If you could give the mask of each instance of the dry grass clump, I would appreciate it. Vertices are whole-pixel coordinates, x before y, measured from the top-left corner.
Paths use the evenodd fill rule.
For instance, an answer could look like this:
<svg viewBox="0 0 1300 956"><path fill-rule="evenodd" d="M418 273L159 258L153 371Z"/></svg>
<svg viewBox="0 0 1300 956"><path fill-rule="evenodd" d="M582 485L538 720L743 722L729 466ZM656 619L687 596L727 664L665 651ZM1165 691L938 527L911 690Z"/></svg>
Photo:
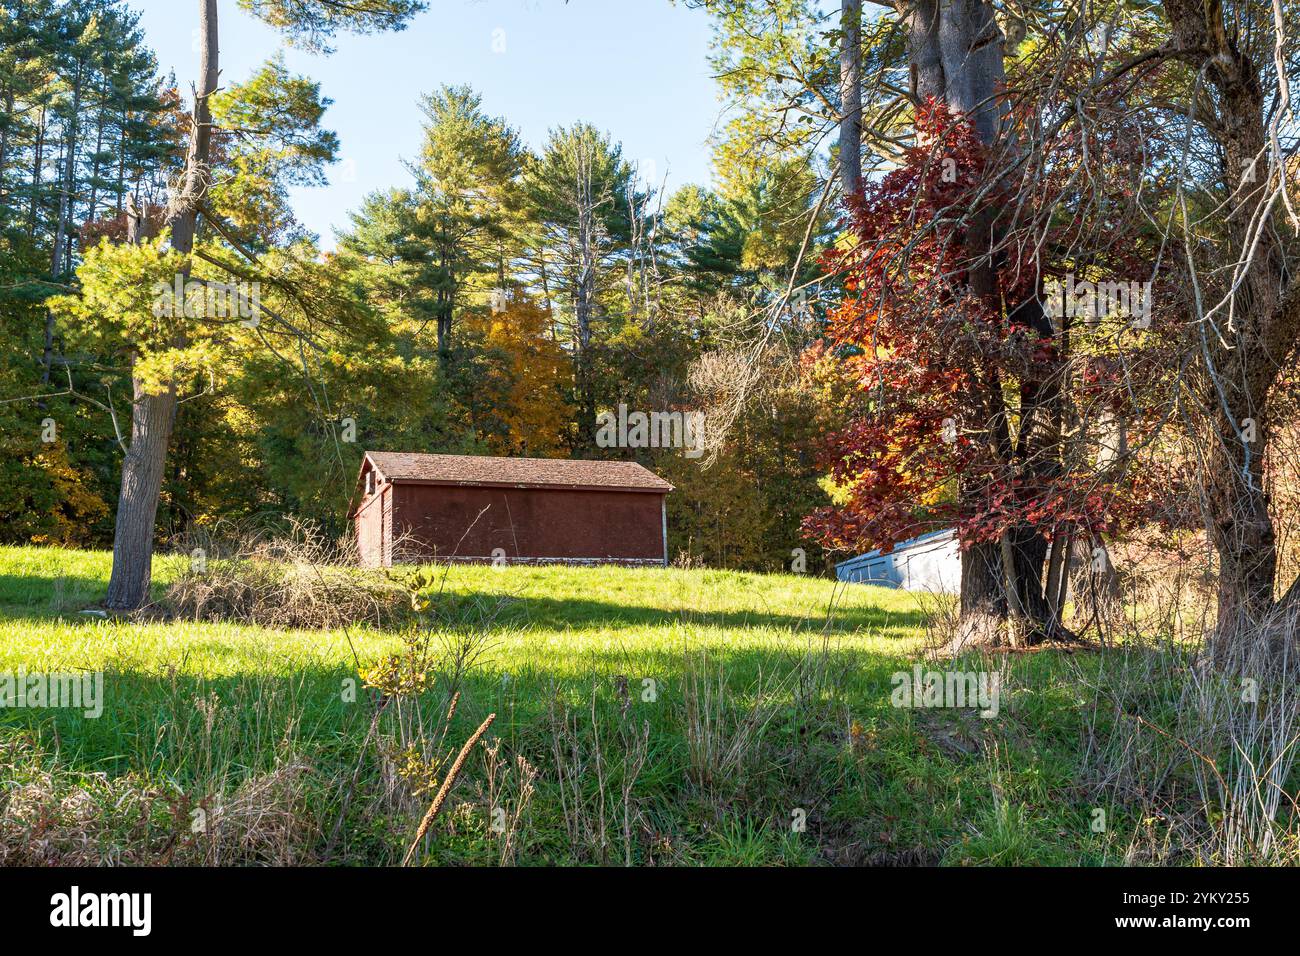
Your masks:
<svg viewBox="0 0 1300 956"><path fill-rule="evenodd" d="M410 609L406 588L379 570L359 569L355 545L349 537L339 541L331 540L314 525L294 521L278 533L246 532L219 536L215 533L195 536L183 547L191 566L167 589L166 604L177 615L196 620L237 622L274 628L327 629L363 623L382 628L398 622Z"/></svg>
<svg viewBox="0 0 1300 956"><path fill-rule="evenodd" d="M113 778L101 773L78 775L45 769L47 762L28 738L0 738L0 760L7 770L0 782L0 866L301 865L311 863L320 834L307 795L309 768L298 760L284 763L267 772L249 776L229 794L195 801L171 784L155 785L132 773Z"/></svg>
<svg viewBox="0 0 1300 956"><path fill-rule="evenodd" d="M1300 865L1300 668L1300 618L1280 612L1233 645L1233 655L1217 654L1214 644L1198 646L1168 639L1152 643L1136 633L1127 633L1117 654L1102 661L1102 670L1090 676L1078 671L1079 685L1093 694L1085 762L1091 772L1098 800L1117 799L1139 808L1125 863L1190 863L1202 865ZM1160 629L1167 635L1180 633L1173 622ZM1163 835L1154 840L1151 824Z"/></svg>
<svg viewBox="0 0 1300 956"><path fill-rule="evenodd" d="M320 828L310 805L309 787L311 770L305 763L296 760L282 763L270 771L249 776L229 796L216 800L212 808L191 808L189 815L190 838L185 843L184 862L189 865L227 866L252 864L286 866L306 865L314 862L314 848L320 839Z"/></svg>

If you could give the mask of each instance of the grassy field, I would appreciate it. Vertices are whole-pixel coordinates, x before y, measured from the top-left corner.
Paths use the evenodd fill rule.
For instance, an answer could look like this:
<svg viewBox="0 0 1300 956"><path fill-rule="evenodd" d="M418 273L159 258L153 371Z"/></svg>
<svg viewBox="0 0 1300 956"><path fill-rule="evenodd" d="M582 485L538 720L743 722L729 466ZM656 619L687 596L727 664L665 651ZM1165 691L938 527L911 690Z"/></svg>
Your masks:
<svg viewBox="0 0 1300 956"><path fill-rule="evenodd" d="M0 671L104 671L105 709L97 720L66 709L0 709L0 850L17 862L399 863L451 755L489 712L497 716L416 855L422 863L845 864L1099 864L1143 861L1148 849L1169 842L1165 823L1120 797L1088 759L1107 727L1085 686L1105 667L1101 655L1046 653L925 665L954 670L996 670L1002 678L999 713L985 720L972 708L911 709L891 706L891 676L922 658L925 615L911 594L810 578L699 570L457 567L438 574L422 633L438 647L473 649L459 668L442 659L410 694L374 717L373 696L356 688L359 671L404 648L403 634L369 629L280 631L228 623L101 620L78 613L103 595L110 565L107 553L0 547ZM154 578L158 596L183 567L176 558L158 558ZM461 693L450 727L439 729L452 690ZM1163 698L1153 693L1147 715L1158 720Z"/></svg>

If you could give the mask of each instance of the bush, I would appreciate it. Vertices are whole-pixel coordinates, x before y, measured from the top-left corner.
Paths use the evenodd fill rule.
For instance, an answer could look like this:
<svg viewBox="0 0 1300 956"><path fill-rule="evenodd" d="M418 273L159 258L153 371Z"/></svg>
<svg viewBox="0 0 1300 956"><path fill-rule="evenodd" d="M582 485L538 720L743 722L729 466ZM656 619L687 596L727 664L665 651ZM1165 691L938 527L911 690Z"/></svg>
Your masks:
<svg viewBox="0 0 1300 956"><path fill-rule="evenodd" d="M169 587L164 603L176 615L204 621L230 621L276 628L327 629L363 623L378 627L392 626L411 611L407 589L382 570L360 569L352 540L329 541L316 526L294 522L282 533L272 536L246 533L222 540L209 535L193 539L194 547L187 547L192 566Z"/></svg>

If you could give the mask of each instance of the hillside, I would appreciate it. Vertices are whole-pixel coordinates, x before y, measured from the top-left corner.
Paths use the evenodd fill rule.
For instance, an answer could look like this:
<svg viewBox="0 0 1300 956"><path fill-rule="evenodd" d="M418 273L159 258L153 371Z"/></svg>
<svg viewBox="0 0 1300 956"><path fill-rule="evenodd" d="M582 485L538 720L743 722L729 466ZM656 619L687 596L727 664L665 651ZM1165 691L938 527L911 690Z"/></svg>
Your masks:
<svg viewBox="0 0 1300 956"><path fill-rule="evenodd" d="M1000 669L1001 697L995 719L982 719L974 708L913 709L891 706L892 674L911 671L924 644L922 607L911 594L802 577L672 569L462 567L438 571L426 617L432 664L380 716L374 747L364 746L373 716L365 690L348 697L358 672L409 646L399 634L370 629L282 631L223 623L96 620L77 612L103 592L110 566L105 552L0 548L0 671L104 671L104 715L34 708L0 710L0 860L182 862L397 862L445 768L445 759L488 713L496 713L486 749L474 754L420 854L423 862L842 863L1120 863L1133 835L1124 807L1108 807L1112 829L1098 834L1088 826L1097 798L1083 783L1081 744L1090 715L1076 683L1097 657L1041 655L941 665L956 670ZM158 592L182 566L176 559L157 559ZM461 694L445 740L439 727L453 685Z"/></svg>

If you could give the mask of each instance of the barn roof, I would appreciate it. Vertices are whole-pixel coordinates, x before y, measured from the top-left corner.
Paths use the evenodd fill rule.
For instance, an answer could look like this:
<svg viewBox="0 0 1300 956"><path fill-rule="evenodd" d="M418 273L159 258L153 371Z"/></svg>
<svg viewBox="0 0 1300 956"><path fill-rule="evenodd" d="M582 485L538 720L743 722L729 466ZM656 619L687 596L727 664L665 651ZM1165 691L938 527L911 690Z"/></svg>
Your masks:
<svg viewBox="0 0 1300 956"><path fill-rule="evenodd" d="M383 477L389 480L469 486L549 487L579 489L602 489L667 493L673 490L673 486L636 462L470 456L369 451L366 456Z"/></svg>

